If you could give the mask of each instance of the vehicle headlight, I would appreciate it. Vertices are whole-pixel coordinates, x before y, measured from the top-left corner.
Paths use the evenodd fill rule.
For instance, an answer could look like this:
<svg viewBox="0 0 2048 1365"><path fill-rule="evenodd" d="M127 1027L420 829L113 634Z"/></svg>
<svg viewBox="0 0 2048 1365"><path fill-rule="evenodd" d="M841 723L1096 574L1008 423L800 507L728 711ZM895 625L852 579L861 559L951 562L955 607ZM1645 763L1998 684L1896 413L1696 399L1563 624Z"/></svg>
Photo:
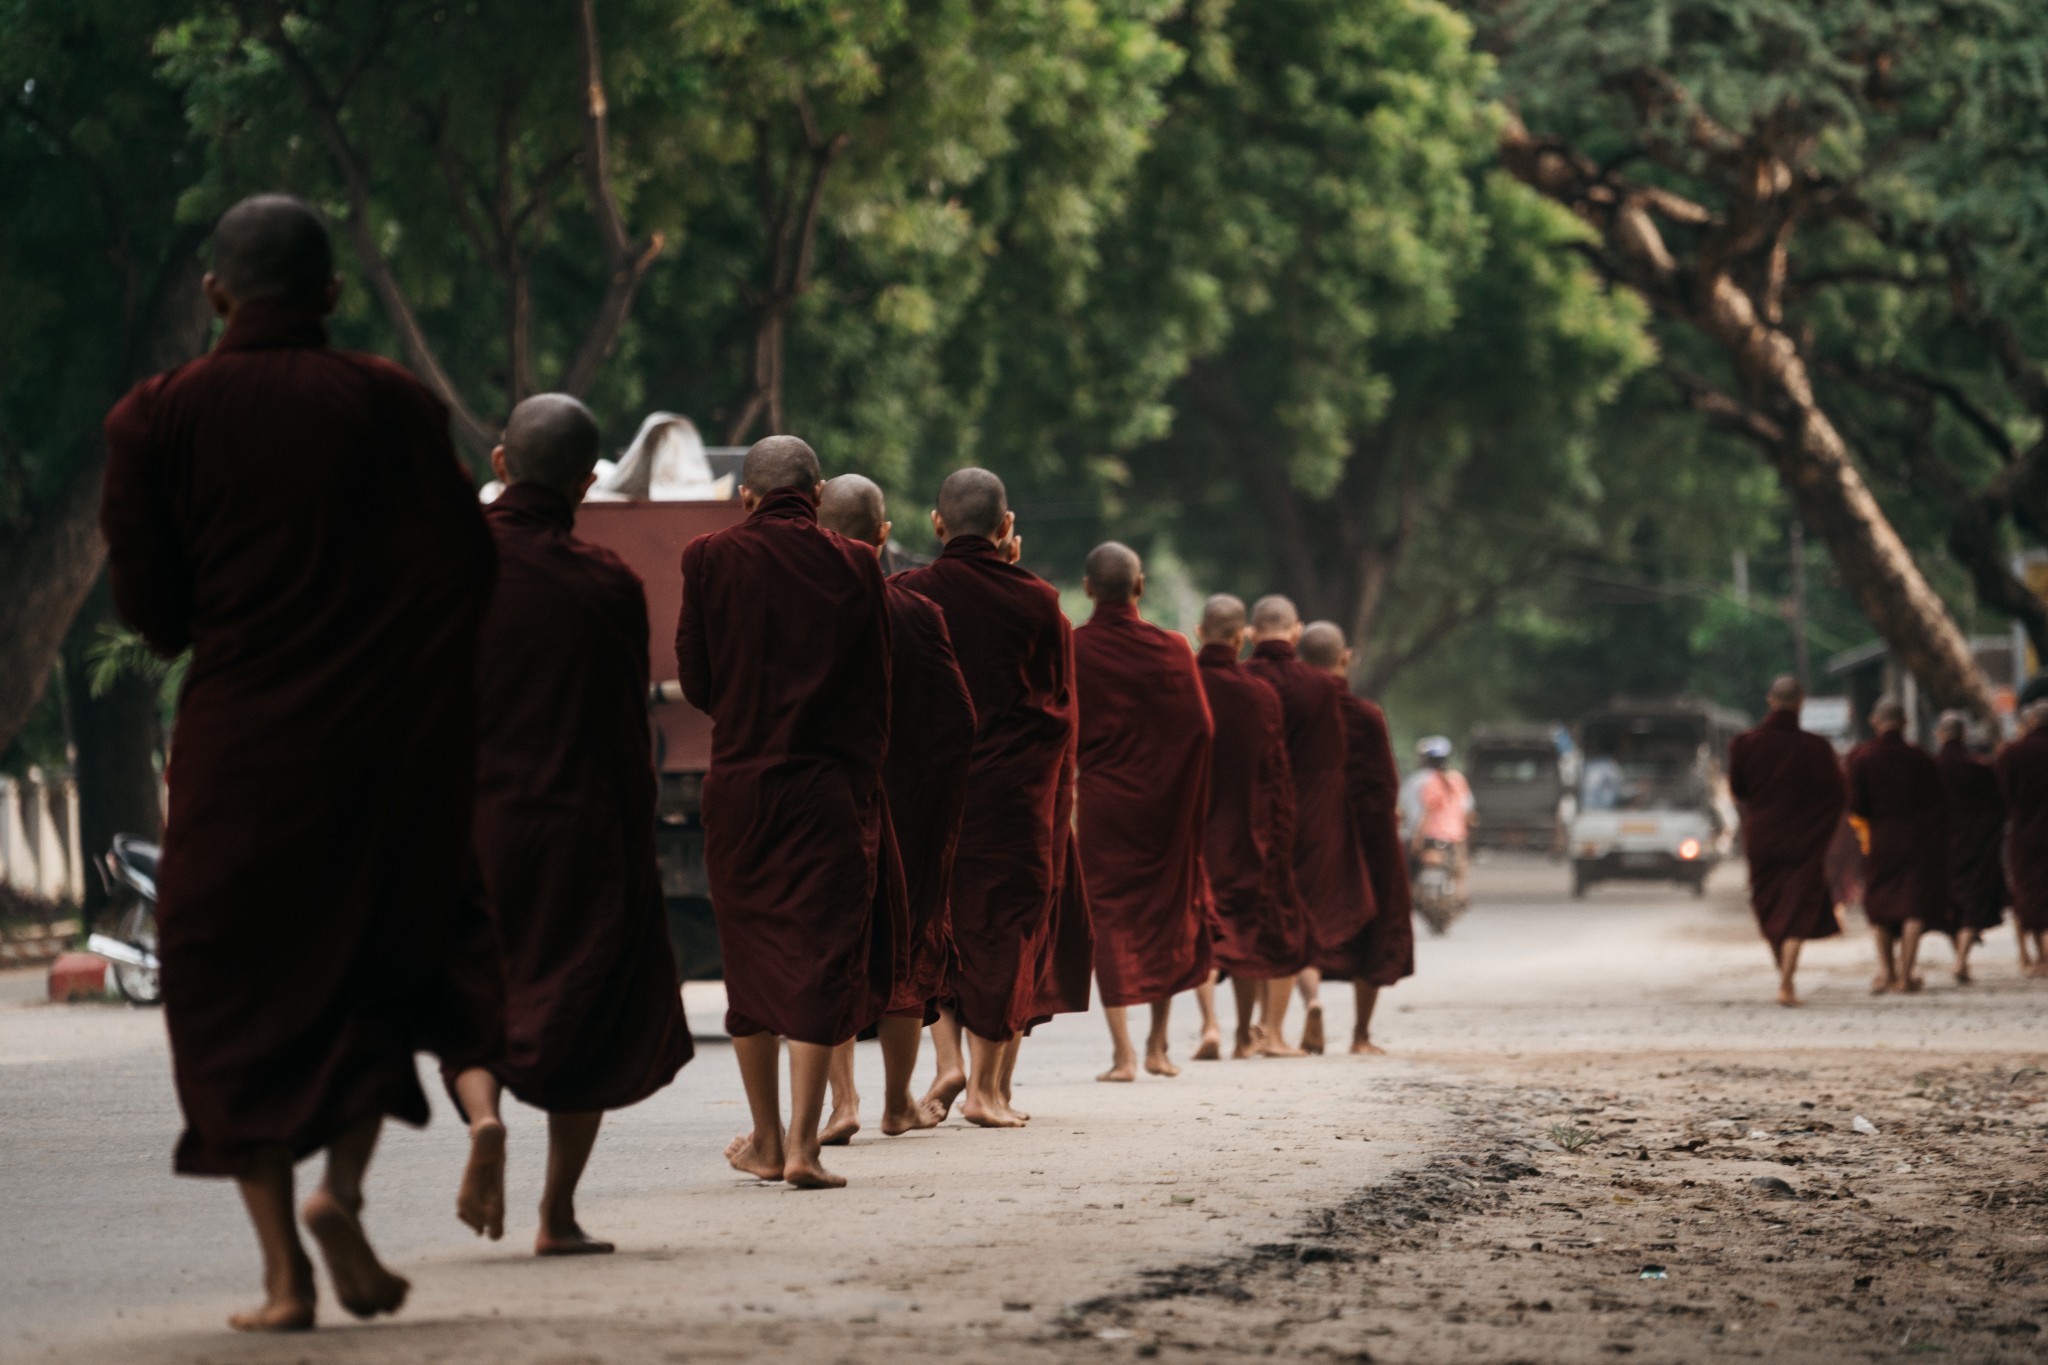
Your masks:
<svg viewBox="0 0 2048 1365"><path fill-rule="evenodd" d="M1678 856L1683 860L1695 860L1701 855L1702 849L1700 840L1689 838L1681 842L1678 849Z"/></svg>

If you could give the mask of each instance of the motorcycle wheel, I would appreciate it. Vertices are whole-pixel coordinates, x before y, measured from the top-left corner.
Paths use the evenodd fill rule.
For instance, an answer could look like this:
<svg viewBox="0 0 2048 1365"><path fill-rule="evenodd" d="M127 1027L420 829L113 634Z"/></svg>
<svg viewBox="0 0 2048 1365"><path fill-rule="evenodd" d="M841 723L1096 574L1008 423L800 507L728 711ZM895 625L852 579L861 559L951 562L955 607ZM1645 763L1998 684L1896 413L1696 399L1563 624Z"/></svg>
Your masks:
<svg viewBox="0 0 2048 1365"><path fill-rule="evenodd" d="M154 1006L161 1003L160 973L157 969L115 963L111 966L117 988L124 999L136 1006ZM158 945L153 901L138 898L124 912L118 924L117 935L122 941L146 949L154 955Z"/></svg>

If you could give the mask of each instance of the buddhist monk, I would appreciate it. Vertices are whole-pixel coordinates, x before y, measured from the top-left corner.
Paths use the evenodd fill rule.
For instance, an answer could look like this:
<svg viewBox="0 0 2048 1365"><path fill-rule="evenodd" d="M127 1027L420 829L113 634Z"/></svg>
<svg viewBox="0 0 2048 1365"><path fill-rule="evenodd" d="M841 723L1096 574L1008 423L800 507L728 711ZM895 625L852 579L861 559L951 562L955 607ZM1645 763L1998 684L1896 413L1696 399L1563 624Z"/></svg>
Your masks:
<svg viewBox="0 0 2048 1365"><path fill-rule="evenodd" d="M476 637L492 584L492 548L469 481L456 461L442 404L402 370L377 358L329 349L323 320L340 295L327 236L315 213L291 198L269 194L237 203L216 224L204 292L227 328L209 356L140 384L108 416L102 523L119 614L163 657L191 651L168 775L169 809L157 887L165 1016L185 1128L174 1161L181 1174L236 1177L262 1252L265 1302L229 1321L244 1331L304 1330L315 1322L315 1278L293 1223L294 1161L325 1149L326 1176L302 1208L343 1307L360 1318L398 1310L409 1285L380 1264L361 1227L362 1181L385 1115L420 1125L429 1115L412 1054L426 1042L458 1066L492 1061L496 1010L464 1019L446 989L465 914L481 917L464 885L474 774Z"/></svg>
<svg viewBox="0 0 2048 1365"><path fill-rule="evenodd" d="M682 554L683 597L676 642L682 691L715 722L703 800L706 870L721 942L729 1009L726 1017L755 1126L728 1146L728 1161L743 1173L804 1188L839 1187L846 1182L821 1164L819 1125L832 1050L875 1023L888 1005L893 983L892 880L885 870L888 826L882 774L890 733L890 631L885 591L874 553L818 526L817 501L823 485L816 454L795 436L771 436L749 448L740 473L744 523L691 541ZM791 1058L791 1115L786 1136L780 1112L779 1039L787 1039Z"/></svg>
<svg viewBox="0 0 2048 1365"><path fill-rule="evenodd" d="M1146 585L1140 557L1122 543L1106 542L1087 556L1082 586L1095 607L1088 622L1074 631L1075 684L1080 708L1076 826L1095 934L1094 966L1112 1042L1111 1066L1098 1081L1135 1081L1139 1064L1128 1029L1127 1009L1138 1004L1151 1007L1144 1069L1164 1078L1180 1074L1167 1049L1172 996L1206 982L1211 969L1209 882L1203 861L1213 726L1199 670L1187 639L1144 621L1137 610Z"/></svg>
<svg viewBox="0 0 2048 1365"><path fill-rule="evenodd" d="M937 1125L946 1114L934 1101L916 1101L909 1092L924 1024L936 1011L952 949L949 891L975 734L975 712L940 608L895 580L884 581L891 628L892 731L883 777L903 878L906 912L889 1009L878 1025L886 1078L881 1130L891 1136ZM892 530L882 489L864 476L849 473L826 482L820 504L820 525L881 555ZM833 1110L822 1139L829 1145L847 1140L859 1129L859 1099L853 1076L853 1046L849 1041L835 1053L832 1075Z"/></svg>
<svg viewBox="0 0 2048 1365"><path fill-rule="evenodd" d="M1297 809L1295 861L1298 884L1309 916L1311 959L1348 943L1374 915L1372 893L1353 837L1345 779L1346 737L1339 685L1323 670L1298 658L1295 646L1304 628L1294 604L1283 595L1260 598L1252 610L1253 654L1247 668L1274 688L1282 700ZM1322 1053L1325 1040L1317 970L1311 965L1296 977L1307 1009L1300 1046L1312 1054Z"/></svg>
<svg viewBox="0 0 2048 1365"><path fill-rule="evenodd" d="M1086 906L1071 852L1071 766L1076 734L1072 636L1053 587L1017 565L1020 542L1002 481L989 471L968 467L943 481L931 524L943 548L935 564L901 574L895 580L941 607L976 713L976 732L950 893L955 958L940 1022L933 1027L942 1069L929 1094L945 1111L958 1097L963 1118L982 1127L1016 1127L1025 1121L1007 1094L1022 1032L1041 1016L1042 972L1054 959L1062 917L1068 939L1089 943ZM1086 961L1078 999L1058 1003L1086 1009ZM968 1043L964 1059L956 1042L962 1028Z"/></svg>
<svg viewBox="0 0 2048 1365"><path fill-rule="evenodd" d="M1948 881L1949 812L1946 791L1936 759L1905 739L1906 710L1896 699L1884 698L1874 708L1869 719L1875 739L1848 764L1849 808L1869 829L1864 907L1875 939L1880 972L1872 986L1873 993L1918 991L1923 986L1916 972L1919 943L1926 927L1946 925L1950 896Z"/></svg>
<svg viewBox="0 0 2048 1365"><path fill-rule="evenodd" d="M1233 595L1219 594L1207 600L1198 634L1202 646L1196 659L1214 725L1205 854L1212 895L1215 967L1230 977L1237 1008L1233 1057L1306 1055L1285 1041L1282 1028L1293 990L1293 976L1308 963L1308 921L1295 881L1294 858L1295 795L1281 701L1274 688L1238 661L1249 631L1245 604ZM1213 1007L1205 1000L1205 1036L1213 1027Z"/></svg>
<svg viewBox="0 0 2048 1365"><path fill-rule="evenodd" d="M2048 886L2048 702L2033 702L2021 712L2021 735L2001 752L1994 765L2007 813L2006 862L2014 914L2030 976L2048 976Z"/></svg>
<svg viewBox="0 0 2048 1365"><path fill-rule="evenodd" d="M2005 810L1992 764L1969 749L1969 717L1961 711L1944 713L1936 728L1939 767L1949 806L1948 876L1950 899L1944 927L1955 947L1955 980L1968 985L1972 979L1969 962L1971 951L2002 919L2008 899L2002 862Z"/></svg>
<svg viewBox="0 0 2048 1365"><path fill-rule="evenodd" d="M573 1198L606 1111L630 1106L668 1084L693 1054L671 950L655 849L655 774L646 706L649 678L648 620L643 584L616 556L573 535L574 510L593 481L599 450L598 425L583 404L564 394L529 397L513 409L491 465L506 489L486 513L500 569L479 648L479 759L475 829L476 860L506 980L506 1052L487 1077L491 1102L473 1107L461 1076L451 1078L466 1104L495 1117L498 1084L548 1114L548 1152L535 1251L544 1256L609 1253L613 1244L586 1235L576 1219ZM472 1223L493 1238L502 1233L502 1216Z"/></svg>
<svg viewBox="0 0 2048 1365"><path fill-rule="evenodd" d="M1414 939L1407 859L1400 832L1398 807L1401 781L1384 715L1378 705L1352 694L1348 681L1354 657L1339 627L1328 621L1307 625L1298 646L1299 658L1328 672L1338 685L1346 724L1346 785L1351 833L1368 875L1377 913L1349 942L1319 952L1315 965L1325 978L1352 981L1355 1005L1351 1054L1377 1054L1385 1051L1371 1039L1371 1023L1380 991L1414 974Z"/></svg>
<svg viewBox="0 0 2048 1365"><path fill-rule="evenodd" d="M1731 741L1728 769L1731 792L1741 812L1743 840L1749 867L1752 907L1779 972L1779 1004L1798 1006L1794 975L1804 941L1838 935L1840 926L1826 874L1825 861L1847 802L1843 774L1833 749L1823 737L1802 731L1798 722L1805 691L1796 677L1779 677L1769 690L1765 722Z"/></svg>

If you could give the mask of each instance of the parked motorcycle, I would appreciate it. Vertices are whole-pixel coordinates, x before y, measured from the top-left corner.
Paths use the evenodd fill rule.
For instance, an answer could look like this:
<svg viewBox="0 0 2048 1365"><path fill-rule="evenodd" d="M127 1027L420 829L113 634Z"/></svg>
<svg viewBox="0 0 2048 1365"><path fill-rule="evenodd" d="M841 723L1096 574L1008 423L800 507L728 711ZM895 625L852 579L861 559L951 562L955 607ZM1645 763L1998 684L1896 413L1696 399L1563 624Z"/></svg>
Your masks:
<svg viewBox="0 0 2048 1365"><path fill-rule="evenodd" d="M87 949L109 960L118 992L133 1005L146 1006L161 1004L156 913L156 880L159 846L132 836L115 834L111 847L97 866L111 903L101 922L112 924L111 934L93 932L88 939Z"/></svg>
<svg viewBox="0 0 2048 1365"><path fill-rule="evenodd" d="M1433 935L1440 936L1469 908L1469 901L1460 891L1453 860L1456 855L1456 847L1447 841L1426 838L1415 855L1412 873L1412 898L1415 909Z"/></svg>

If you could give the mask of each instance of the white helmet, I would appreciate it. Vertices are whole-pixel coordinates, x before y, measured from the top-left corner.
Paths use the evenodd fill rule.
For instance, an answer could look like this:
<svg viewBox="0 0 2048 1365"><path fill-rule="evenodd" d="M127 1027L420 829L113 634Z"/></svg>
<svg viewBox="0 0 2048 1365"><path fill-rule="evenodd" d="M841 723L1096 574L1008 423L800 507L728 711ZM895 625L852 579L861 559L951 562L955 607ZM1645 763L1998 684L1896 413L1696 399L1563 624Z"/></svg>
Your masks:
<svg viewBox="0 0 2048 1365"><path fill-rule="evenodd" d="M1449 760L1453 751L1453 745L1447 737L1438 735L1426 737L1419 742L1417 748L1419 756L1427 760Z"/></svg>

